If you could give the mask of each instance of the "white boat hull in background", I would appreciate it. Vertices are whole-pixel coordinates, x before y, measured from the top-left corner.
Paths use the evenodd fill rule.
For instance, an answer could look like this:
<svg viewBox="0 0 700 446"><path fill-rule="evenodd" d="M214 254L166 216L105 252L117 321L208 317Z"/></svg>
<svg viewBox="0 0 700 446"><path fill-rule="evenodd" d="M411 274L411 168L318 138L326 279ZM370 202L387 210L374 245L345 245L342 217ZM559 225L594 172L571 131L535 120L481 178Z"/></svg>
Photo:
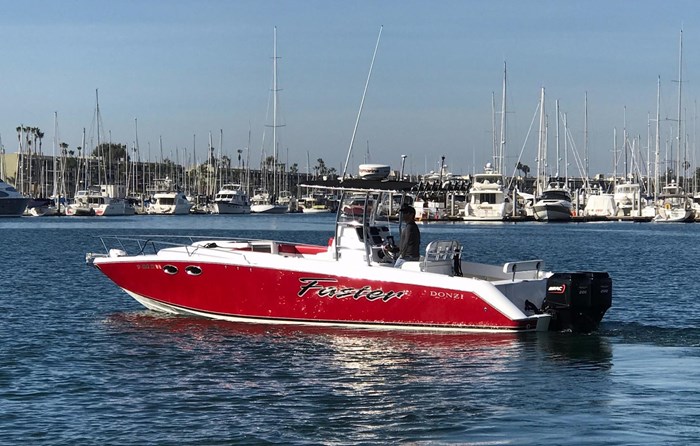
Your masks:
<svg viewBox="0 0 700 446"><path fill-rule="evenodd" d="M255 204L251 206L251 213L255 213L278 214L283 214L288 212L288 207L283 205L265 204Z"/></svg>

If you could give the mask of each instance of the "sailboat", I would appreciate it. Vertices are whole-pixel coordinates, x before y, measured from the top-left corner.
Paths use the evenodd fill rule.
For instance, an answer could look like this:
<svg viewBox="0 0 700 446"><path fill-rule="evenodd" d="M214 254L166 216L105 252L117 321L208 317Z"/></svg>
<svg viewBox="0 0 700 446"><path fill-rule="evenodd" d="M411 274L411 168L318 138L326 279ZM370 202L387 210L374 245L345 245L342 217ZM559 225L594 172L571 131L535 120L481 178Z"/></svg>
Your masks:
<svg viewBox="0 0 700 446"><path fill-rule="evenodd" d="M683 33L681 29L680 33L679 54L678 108L677 160L676 171L676 178L662 188L662 191L657 200L657 215L654 219L655 222L688 222L694 219L695 213L692 207L692 200L680 185L680 181L679 173L681 166L681 148L683 147L682 118L682 73Z"/></svg>
<svg viewBox="0 0 700 446"><path fill-rule="evenodd" d="M545 119L545 89L541 88L540 115L540 131L537 162L538 166L537 189L536 193L537 197L533 207L535 219L539 221L570 221L572 216L573 207L570 193L567 187L558 177L551 181L545 186L544 182L547 177L546 171L547 147L547 135Z"/></svg>
<svg viewBox="0 0 700 446"><path fill-rule="evenodd" d="M274 152L273 157L273 188L271 193L265 190L260 190L251 198L251 213L265 213L280 214L287 213L288 209L288 205L279 204L277 200L278 179L277 168L278 151L277 142L277 97L278 93L277 80L277 50L276 27L274 27L273 42L273 126L273 148Z"/></svg>
<svg viewBox="0 0 700 446"><path fill-rule="evenodd" d="M692 205L692 200L684 190L672 180L670 184L663 187L658 202L658 214L653 220L657 222L688 222L693 220L695 215Z"/></svg>
<svg viewBox="0 0 700 446"><path fill-rule="evenodd" d="M251 204L250 208L251 213L286 214L289 208L285 205L277 203L277 197L262 189L257 189L251 200Z"/></svg>
<svg viewBox="0 0 700 446"><path fill-rule="evenodd" d="M66 207L66 215L71 216L85 216L89 215L104 216L116 216L135 215L135 209L124 197L125 193L119 193L124 190L120 185L111 184L107 176L107 169L99 164L104 162L104 155L100 152L104 149L100 137L100 130L101 118L99 104L98 90L96 90L95 126L97 139L96 150L99 153L97 161L97 166L98 172L104 172L104 176L105 184L99 184L99 186L91 186L84 190L77 191L74 198L74 202ZM88 167L86 164L86 183L89 184L87 172ZM85 147L85 135L83 135L83 147Z"/></svg>

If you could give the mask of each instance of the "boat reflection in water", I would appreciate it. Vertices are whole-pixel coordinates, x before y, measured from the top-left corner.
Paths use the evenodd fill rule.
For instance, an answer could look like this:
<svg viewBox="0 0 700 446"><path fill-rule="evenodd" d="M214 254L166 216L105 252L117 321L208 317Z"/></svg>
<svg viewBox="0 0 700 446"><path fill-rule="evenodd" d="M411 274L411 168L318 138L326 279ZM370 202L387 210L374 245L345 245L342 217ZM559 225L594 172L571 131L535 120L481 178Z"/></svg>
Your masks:
<svg viewBox="0 0 700 446"><path fill-rule="evenodd" d="M315 369L313 374L343 374L357 377L368 376L397 376L392 371L417 367L424 374L440 376L444 379L452 372L460 375L463 381L464 368L468 367L473 378L492 378L492 373L509 371L541 359L552 365L568 365L578 369L595 370L608 370L612 364L612 348L608 339L597 334L561 333L464 333L361 330L318 326L237 323L203 318L188 318L145 311L130 313L115 313L103 322L120 335L127 346L142 342L158 345L172 344L182 350L249 359L253 356L260 360L269 354L279 358L295 358L296 367Z"/></svg>

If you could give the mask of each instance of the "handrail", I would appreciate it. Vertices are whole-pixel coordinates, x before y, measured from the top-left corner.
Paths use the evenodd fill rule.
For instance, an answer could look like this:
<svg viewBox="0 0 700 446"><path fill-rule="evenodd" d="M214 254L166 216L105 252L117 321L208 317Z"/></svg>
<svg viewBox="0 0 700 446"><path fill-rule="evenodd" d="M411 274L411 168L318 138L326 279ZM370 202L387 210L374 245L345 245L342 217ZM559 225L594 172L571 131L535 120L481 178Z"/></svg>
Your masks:
<svg viewBox="0 0 700 446"><path fill-rule="evenodd" d="M233 237L209 236L177 235L137 235L133 236L125 235L102 235L97 236L100 240L106 255L109 255L110 249L119 246L121 250L130 255L146 255L146 250L149 246L153 248L153 254L157 254L159 246L166 247L172 247L183 248L189 257L201 250L213 250L221 246L208 246L204 244L199 244L196 242L213 241L223 241L237 243L247 243L264 242L272 244L298 244L294 242L291 242ZM252 263L246 255L246 251L237 251L232 249L224 252L241 256L248 264ZM182 241L172 241L178 239Z"/></svg>

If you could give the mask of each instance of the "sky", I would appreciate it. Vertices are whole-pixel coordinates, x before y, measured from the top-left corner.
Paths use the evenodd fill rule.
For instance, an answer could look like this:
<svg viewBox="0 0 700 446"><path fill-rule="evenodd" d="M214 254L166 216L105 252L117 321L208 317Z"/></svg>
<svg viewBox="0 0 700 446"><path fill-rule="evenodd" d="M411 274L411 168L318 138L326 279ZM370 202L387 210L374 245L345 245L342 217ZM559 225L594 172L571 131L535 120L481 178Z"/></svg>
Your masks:
<svg viewBox="0 0 700 446"><path fill-rule="evenodd" d="M272 155L273 28L277 27L277 136L280 163L297 164L303 173L321 157L327 165L342 171L350 146L380 27L381 37L350 156L349 173L356 173L358 164L369 162L400 167L401 155L407 155L405 172L420 174L438 169L443 155L449 171L459 174L478 172L492 157L494 119L500 121L503 72L507 63L506 128L506 175L518 161L535 169L538 128L537 108L541 89L545 87L550 171L554 169L556 144L555 100L560 109L560 158L564 158L564 115L572 138L568 145L569 176L581 176L573 152L584 158L584 99L587 95L588 156L591 175L624 170L620 148L625 131L640 150L636 158L645 169L649 135L655 128L658 77L661 85L661 159L666 159L669 144L677 138L680 34L683 30L682 109L681 121L689 152L694 152L697 92L700 75L700 30L694 18L700 17L700 1L530 1L486 0L482 1L188 0L27 0L23 2L0 0L0 136L6 152L17 152L17 126L39 127L45 134L42 151L50 155L55 141L68 143L70 150L82 145L84 128L89 148L96 137L96 91L99 95L101 140L138 147L141 160L160 160L160 139L164 158L204 160L210 133L213 147L236 162L238 151L255 167L263 154Z"/></svg>

